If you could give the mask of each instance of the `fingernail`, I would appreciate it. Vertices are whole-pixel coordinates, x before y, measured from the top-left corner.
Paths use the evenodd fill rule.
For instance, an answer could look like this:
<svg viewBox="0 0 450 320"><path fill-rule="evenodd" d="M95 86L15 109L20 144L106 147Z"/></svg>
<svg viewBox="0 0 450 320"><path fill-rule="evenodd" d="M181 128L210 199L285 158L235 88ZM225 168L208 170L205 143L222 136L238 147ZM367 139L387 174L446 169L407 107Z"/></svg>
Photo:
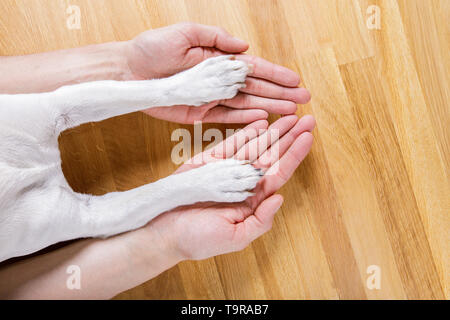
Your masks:
<svg viewBox="0 0 450 320"><path fill-rule="evenodd" d="M241 42L242 44L246 44L247 46L247 42L239 38L235 37L233 37L235 40Z"/></svg>
<svg viewBox="0 0 450 320"><path fill-rule="evenodd" d="M248 65L249 73L253 73L254 71L254 65L252 64L250 64Z"/></svg>

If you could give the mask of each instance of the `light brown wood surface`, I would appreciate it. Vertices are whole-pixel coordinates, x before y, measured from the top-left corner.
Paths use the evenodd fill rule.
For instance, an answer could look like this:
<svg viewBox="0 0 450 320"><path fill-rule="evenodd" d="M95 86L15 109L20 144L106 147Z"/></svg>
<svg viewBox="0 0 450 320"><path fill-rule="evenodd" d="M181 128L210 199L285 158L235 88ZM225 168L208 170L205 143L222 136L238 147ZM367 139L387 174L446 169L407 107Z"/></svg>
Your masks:
<svg viewBox="0 0 450 320"><path fill-rule="evenodd" d="M312 102L298 108L298 115L310 113L316 117L315 142L311 153L282 191L286 201L276 217L272 230L243 251L198 262L184 262L142 285L121 294L116 298L177 299L193 298L220 299L382 299L440 299L449 297L449 221L450 115L449 111L450 39L450 0L279 0L184 1L168 0L69 0L21 1L1 0L0 5L0 55L26 54L131 38L142 31L182 21L192 21L220 26L251 43L250 53L291 68L302 74L303 84L312 91ZM136 187L170 174L176 168L170 159L171 148L177 143L170 141L171 131L182 126L161 121L136 113L94 124L89 124L65 133L60 141L66 177L75 190L97 194ZM66 29L66 9L69 4L81 6L81 30ZM378 5L381 10L381 29L369 30L366 25L368 5ZM381 271L381 289L369 290L366 284L367 267L378 265ZM212 127L224 129L224 125L207 125L204 129Z"/></svg>

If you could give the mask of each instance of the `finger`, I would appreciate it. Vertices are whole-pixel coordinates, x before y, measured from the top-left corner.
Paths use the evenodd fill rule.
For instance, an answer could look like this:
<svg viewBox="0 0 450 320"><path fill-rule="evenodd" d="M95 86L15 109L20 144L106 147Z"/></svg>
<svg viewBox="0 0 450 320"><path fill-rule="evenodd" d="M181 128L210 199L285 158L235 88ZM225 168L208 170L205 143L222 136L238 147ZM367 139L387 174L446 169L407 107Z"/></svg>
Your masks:
<svg viewBox="0 0 450 320"><path fill-rule="evenodd" d="M237 59L247 62L249 64L253 65L253 71L250 76L267 80L276 83L289 87L297 87L300 83L301 80L299 75L293 71L285 67L279 66L261 58L249 55L241 54L236 56Z"/></svg>
<svg viewBox="0 0 450 320"><path fill-rule="evenodd" d="M242 92L253 95L269 98L280 100L287 100L292 101L296 103L304 104L308 103L311 98L310 92L304 88L291 88L283 86L261 79L250 77L248 77L246 81L246 87L239 90Z"/></svg>
<svg viewBox="0 0 450 320"><path fill-rule="evenodd" d="M270 113L281 114L294 114L297 110L297 106L294 102L285 100L279 100L266 98L243 93L238 93L234 98L227 100L221 101L221 104L232 108L243 109L252 108L257 108L262 109Z"/></svg>
<svg viewBox="0 0 450 320"><path fill-rule="evenodd" d="M245 144L248 140L257 136L261 130L266 130L268 126L267 120L258 120L248 125L212 148L200 153L183 163L174 173L180 173L203 165L206 163L216 161L219 159L224 159L232 157L235 153L238 145Z"/></svg>
<svg viewBox="0 0 450 320"><path fill-rule="evenodd" d="M295 114L290 116L286 116L279 119L269 126L268 130L261 134L256 138L250 141L239 149L236 154L234 158L241 160L248 160L251 162L255 161L261 155L274 143L282 136L287 132L298 122L298 118Z"/></svg>
<svg viewBox="0 0 450 320"><path fill-rule="evenodd" d="M252 140L266 130L268 126L268 122L265 120L260 120L255 122L254 122L229 137L221 143L211 149L211 156L217 159L224 159L229 158L235 155L236 151L248 142Z"/></svg>
<svg viewBox="0 0 450 320"><path fill-rule="evenodd" d="M261 184L263 191L261 197L265 197L274 193L282 187L289 179L306 156L310 150L313 142L313 138L312 134L308 132L304 132L295 140L283 156L273 165L269 169L266 173Z"/></svg>
<svg viewBox="0 0 450 320"><path fill-rule="evenodd" d="M265 120L259 120L250 124L241 130L238 131L228 138L209 149L196 155L187 161L175 171L177 173L201 166L207 163L223 159L231 158L235 153L239 146L244 145L245 143L259 135L261 131L265 131L269 123Z"/></svg>
<svg viewBox="0 0 450 320"><path fill-rule="evenodd" d="M236 228L235 233L237 235L236 240L240 245L238 249L242 249L246 247L249 243L253 241L271 229L274 217L276 213L282 205L283 201L283 197L280 195L274 195L261 202L256 209L254 214L249 216L242 222L236 224Z"/></svg>
<svg viewBox="0 0 450 320"><path fill-rule="evenodd" d="M230 108L223 106L218 106L209 110L207 114L203 118L203 122L213 123L211 122L220 123L250 123L259 120L268 119L268 114L265 110L257 109L239 110Z"/></svg>
<svg viewBox="0 0 450 320"><path fill-rule="evenodd" d="M204 25L195 23L182 23L179 30L183 33L190 43L192 47L212 47L230 53L240 53L246 51L248 48L248 44L242 40L234 37L220 27Z"/></svg>
<svg viewBox="0 0 450 320"><path fill-rule="evenodd" d="M315 126L315 121L314 117L310 115L306 115L299 120L292 128L267 150L259 157L254 165L260 168L269 168L284 155L289 148L300 135L305 132L312 132Z"/></svg>

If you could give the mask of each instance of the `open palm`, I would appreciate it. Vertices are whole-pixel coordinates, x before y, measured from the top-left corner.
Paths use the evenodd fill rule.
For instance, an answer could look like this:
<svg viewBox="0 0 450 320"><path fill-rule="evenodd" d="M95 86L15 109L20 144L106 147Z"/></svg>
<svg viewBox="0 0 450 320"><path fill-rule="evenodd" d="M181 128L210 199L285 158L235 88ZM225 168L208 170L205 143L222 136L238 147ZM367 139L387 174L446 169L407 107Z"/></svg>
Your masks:
<svg viewBox="0 0 450 320"><path fill-rule="evenodd" d="M163 214L149 223L146 228L153 228L166 238L174 239L173 246L184 259L203 259L213 256L243 249L252 241L271 228L273 217L282 203L283 199L281 195L274 195L289 178L310 150L312 143L312 137L311 132L316 124L313 116L306 116L298 120L297 116L285 116L276 121L268 129L266 120L256 121L218 145L194 157L190 164L185 164L178 169L176 173L192 169L200 164L227 158L233 158L251 161L255 167L265 168L265 175L253 191L254 195L243 202L230 204L216 203L205 203L177 208ZM279 132L279 139L273 138L272 132Z"/></svg>
<svg viewBox="0 0 450 320"><path fill-rule="evenodd" d="M247 79L247 86L233 99L214 102L199 108L187 106L177 106L170 108L154 108L144 111L150 115L160 119L174 122L191 124L195 121L230 123L248 123L261 119L267 119L268 113L287 114L295 113L297 107L295 103L307 103L311 96L306 89L297 87L300 82L300 77L294 72L286 68L271 63L263 59L241 53L247 50L248 46L244 41L234 38L221 28L191 23L180 23L173 25L144 32L129 42L127 53L129 67L135 79L147 79L167 77L192 67L208 58L223 54L236 54L236 58L243 60L252 65L254 70Z"/></svg>

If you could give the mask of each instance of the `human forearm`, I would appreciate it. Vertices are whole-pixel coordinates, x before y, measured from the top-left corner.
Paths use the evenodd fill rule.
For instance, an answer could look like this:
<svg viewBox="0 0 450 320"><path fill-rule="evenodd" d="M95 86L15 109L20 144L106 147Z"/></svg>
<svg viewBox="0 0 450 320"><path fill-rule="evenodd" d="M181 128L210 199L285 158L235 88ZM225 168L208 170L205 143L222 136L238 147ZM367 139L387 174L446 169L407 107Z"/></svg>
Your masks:
<svg viewBox="0 0 450 320"><path fill-rule="evenodd" d="M181 257L159 235L149 228L139 230L104 240L83 240L57 250L0 268L0 298L13 299L107 299L138 285L156 276L181 261ZM71 275L67 273L67 268L72 265L79 267L81 290L74 289L70 290L66 284L67 280Z"/></svg>
<svg viewBox="0 0 450 320"><path fill-rule="evenodd" d="M0 80L0 93L7 93L11 94L52 91L61 86L71 84L90 81L103 80L130 80L134 78L129 70L126 56L127 42L111 42L108 43L92 45L84 47L22 56L0 57L0 74L4 75Z"/></svg>

